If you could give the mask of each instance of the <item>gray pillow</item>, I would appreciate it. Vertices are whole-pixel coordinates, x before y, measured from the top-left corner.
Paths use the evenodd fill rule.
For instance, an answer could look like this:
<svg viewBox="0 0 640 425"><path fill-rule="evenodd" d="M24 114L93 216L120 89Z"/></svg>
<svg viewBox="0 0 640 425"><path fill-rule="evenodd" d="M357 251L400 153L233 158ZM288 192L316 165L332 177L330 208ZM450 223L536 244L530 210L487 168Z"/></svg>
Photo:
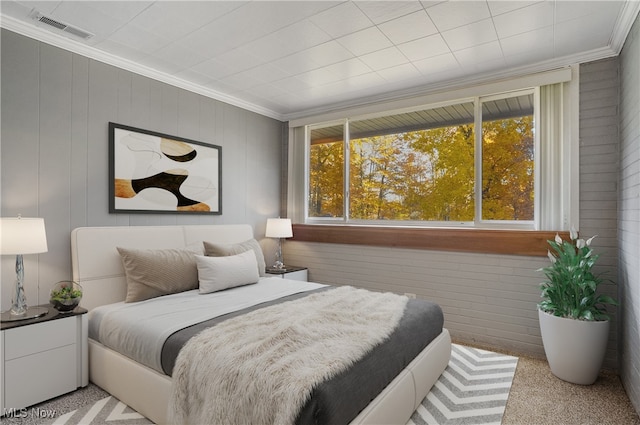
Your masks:
<svg viewBox="0 0 640 425"><path fill-rule="evenodd" d="M127 293L125 302L134 302L156 297L198 288L198 273L196 260L193 252L179 249L162 249L158 250L140 249L131 249L118 247L117 249L121 257L125 272L127 284Z"/></svg>
<svg viewBox="0 0 640 425"><path fill-rule="evenodd" d="M256 257L259 276L266 276L266 265L263 253L258 241L253 238L243 242L232 244L219 244L203 241L205 254L206 256L215 257L234 255L240 254L252 249Z"/></svg>

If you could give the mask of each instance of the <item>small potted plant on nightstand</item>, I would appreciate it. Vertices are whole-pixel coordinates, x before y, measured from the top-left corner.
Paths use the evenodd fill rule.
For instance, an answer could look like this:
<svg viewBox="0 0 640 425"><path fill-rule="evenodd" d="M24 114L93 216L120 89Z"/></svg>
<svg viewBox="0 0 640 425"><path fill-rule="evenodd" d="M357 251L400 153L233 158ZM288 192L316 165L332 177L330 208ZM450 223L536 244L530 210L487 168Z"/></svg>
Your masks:
<svg viewBox="0 0 640 425"><path fill-rule="evenodd" d="M82 287L74 281L62 281L55 284L50 293L50 302L54 307L54 308L60 312L68 312L76 308L80 303L82 296Z"/></svg>
<svg viewBox="0 0 640 425"><path fill-rule="evenodd" d="M595 236L586 240L579 238L577 232L572 229L569 242L556 235L555 240L547 241L553 250L547 253L552 264L542 269L547 280L541 284L542 296L543 300L538 305L540 326L544 348L552 373L559 378L576 384L589 385L595 382L603 362L606 350L609 331L609 317L606 310L606 305L618 305L611 296L597 293L598 286L602 283L602 279L591 271L599 256L593 253L591 244Z"/></svg>

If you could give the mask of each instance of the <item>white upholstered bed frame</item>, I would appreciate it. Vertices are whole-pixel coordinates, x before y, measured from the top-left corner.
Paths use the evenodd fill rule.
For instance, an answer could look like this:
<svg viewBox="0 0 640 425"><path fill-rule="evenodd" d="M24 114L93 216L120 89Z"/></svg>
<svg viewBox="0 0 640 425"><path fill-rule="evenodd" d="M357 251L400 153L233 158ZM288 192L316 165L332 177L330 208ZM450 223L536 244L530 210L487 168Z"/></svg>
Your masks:
<svg viewBox="0 0 640 425"><path fill-rule="evenodd" d="M184 248L202 252L202 240L230 243L242 242L254 236L250 225L184 225L186 226L86 227L73 230L71 236L73 279L84 287L81 306L90 310L98 306L124 300L126 293L126 284L123 267L116 246L145 249ZM170 392L171 378L136 362L90 339L89 344L89 377L91 381L154 422L160 424L166 423L166 412ZM441 335L431 343L354 419L353 424L405 424L446 367L451 353L451 340L448 332L445 328Z"/></svg>

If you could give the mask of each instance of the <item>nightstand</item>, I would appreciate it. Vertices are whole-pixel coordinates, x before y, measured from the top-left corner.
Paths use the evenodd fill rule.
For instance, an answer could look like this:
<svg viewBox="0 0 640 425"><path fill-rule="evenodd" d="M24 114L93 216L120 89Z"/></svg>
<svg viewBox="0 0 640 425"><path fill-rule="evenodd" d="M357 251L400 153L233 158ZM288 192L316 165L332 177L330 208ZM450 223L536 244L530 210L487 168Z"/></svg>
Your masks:
<svg viewBox="0 0 640 425"><path fill-rule="evenodd" d="M60 313L50 305L43 305L39 307L48 307L49 311L46 315L37 318L6 322L1 322L0 351L1 384L0 389L0 414L4 414L14 409L21 409L69 392L88 385L88 331L87 310L79 308L67 313Z"/></svg>
<svg viewBox="0 0 640 425"><path fill-rule="evenodd" d="M308 281L308 270L306 267L286 266L282 269L267 268L266 273L286 279L304 281Z"/></svg>

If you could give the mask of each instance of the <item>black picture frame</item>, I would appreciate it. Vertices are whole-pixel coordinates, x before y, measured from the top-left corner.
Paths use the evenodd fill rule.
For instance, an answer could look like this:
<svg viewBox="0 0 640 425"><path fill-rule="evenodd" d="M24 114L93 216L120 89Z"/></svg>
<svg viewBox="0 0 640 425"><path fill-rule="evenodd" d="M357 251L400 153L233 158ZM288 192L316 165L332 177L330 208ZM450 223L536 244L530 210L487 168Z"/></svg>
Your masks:
<svg viewBox="0 0 640 425"><path fill-rule="evenodd" d="M220 146L120 124L109 122L109 213L120 213L222 214L222 150Z"/></svg>

